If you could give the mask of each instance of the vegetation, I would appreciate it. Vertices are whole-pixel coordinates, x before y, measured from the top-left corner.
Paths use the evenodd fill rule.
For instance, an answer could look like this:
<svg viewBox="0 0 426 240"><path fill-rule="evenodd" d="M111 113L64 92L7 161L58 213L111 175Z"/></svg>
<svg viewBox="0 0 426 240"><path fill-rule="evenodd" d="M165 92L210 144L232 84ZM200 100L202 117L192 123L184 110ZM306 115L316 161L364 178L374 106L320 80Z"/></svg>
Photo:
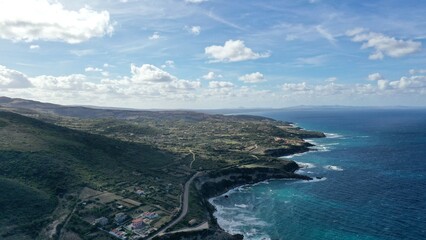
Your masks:
<svg viewBox="0 0 426 240"><path fill-rule="evenodd" d="M231 173L241 173L239 179L231 179L211 187L217 192L241 182L265 178L269 175L286 176L286 172L298 168L293 161L277 160L276 156L306 151L310 145L303 138L325 136L321 133L308 131L295 127L288 123L262 117L213 115L186 111L140 111L97 109L78 107L67 107L24 100L0 97L0 139L0 178L9 194L1 196L0 202L10 202L19 197L20 201L4 210L7 214L0 214L0 238L11 238L32 239L36 236L41 239L53 236L89 239L105 238L105 234L101 234L91 225L97 217L106 217L109 221L107 230L125 226L113 223L116 213L125 213L132 218L138 218L142 212L157 212L160 217L151 222L157 229L175 217L180 206L180 197L184 183L195 172L206 172L210 178ZM189 221L195 218L199 224L204 221L215 222L206 210L211 207L204 199L212 193L203 192L207 189L193 186L190 191L189 212L183 221L173 229L189 226ZM32 205L34 201L41 205L37 209Z"/></svg>
<svg viewBox="0 0 426 240"><path fill-rule="evenodd" d="M46 222L51 220L49 214L55 208L56 200L49 195L43 192L25 185L16 181L4 178L0 178L0 189L3 191L0 195L0 239L7 239L12 236L17 235L27 235L33 239L37 236L41 226L43 226Z"/></svg>

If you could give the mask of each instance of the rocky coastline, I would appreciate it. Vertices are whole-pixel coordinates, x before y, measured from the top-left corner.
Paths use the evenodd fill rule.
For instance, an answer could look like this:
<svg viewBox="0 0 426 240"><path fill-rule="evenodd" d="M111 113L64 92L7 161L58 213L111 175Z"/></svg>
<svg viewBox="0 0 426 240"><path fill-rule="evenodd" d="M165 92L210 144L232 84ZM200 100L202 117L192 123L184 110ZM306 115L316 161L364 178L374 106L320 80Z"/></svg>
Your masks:
<svg viewBox="0 0 426 240"><path fill-rule="evenodd" d="M236 166L215 171L210 172L206 172L194 180L195 187L201 194L203 198L202 200L204 205L209 214L210 221L210 225L209 229L196 232L185 232L166 235L155 239L189 239L224 240L242 240L243 236L239 234L233 235L226 232L219 226L216 219L213 214L216 210L214 206L209 202L209 199L222 195L231 190L244 185L253 184L273 179L313 180L312 178L304 175L297 174L295 173L300 167L295 161L282 159L258 165L250 165ZM288 155L294 154L299 152L290 152Z"/></svg>
<svg viewBox="0 0 426 240"><path fill-rule="evenodd" d="M209 216L209 229L195 232L183 232L165 235L155 238L164 240L169 239L178 239L193 240L197 239L214 240L242 240L243 236L239 234L232 235L220 228L214 215L216 208L210 203L209 199L222 195L231 190L241 186L257 183L273 179L313 180L311 177L294 173L301 168L296 162L289 159L277 159L280 157L312 151L313 144L302 140L299 142L277 148L264 149L264 155L270 157L268 161L264 162L257 162L245 165L238 165L213 171L203 172L195 179L193 184L202 197L202 201ZM303 134L303 138L321 138L326 137L324 133L309 131L298 128L296 130Z"/></svg>

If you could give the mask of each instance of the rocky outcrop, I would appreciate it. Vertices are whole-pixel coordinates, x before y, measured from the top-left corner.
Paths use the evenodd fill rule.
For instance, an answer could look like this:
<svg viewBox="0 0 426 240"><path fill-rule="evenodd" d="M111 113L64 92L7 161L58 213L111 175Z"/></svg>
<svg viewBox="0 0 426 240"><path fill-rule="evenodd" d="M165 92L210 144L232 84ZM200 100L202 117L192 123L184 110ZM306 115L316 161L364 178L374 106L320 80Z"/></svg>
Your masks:
<svg viewBox="0 0 426 240"><path fill-rule="evenodd" d="M296 174L293 172L299 168L295 162L291 161L281 168L271 167L236 167L224 169L217 171L211 172L195 180L195 186L206 199L222 194L236 187L243 185L256 183L270 179L296 179L311 180L311 178L303 175Z"/></svg>

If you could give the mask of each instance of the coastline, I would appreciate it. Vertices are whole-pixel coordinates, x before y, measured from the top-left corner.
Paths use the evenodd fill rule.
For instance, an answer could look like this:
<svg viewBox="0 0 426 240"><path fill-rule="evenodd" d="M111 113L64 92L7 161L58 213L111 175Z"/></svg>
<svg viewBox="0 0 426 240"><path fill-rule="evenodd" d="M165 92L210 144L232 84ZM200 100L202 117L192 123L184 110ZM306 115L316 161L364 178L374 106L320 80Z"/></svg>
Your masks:
<svg viewBox="0 0 426 240"><path fill-rule="evenodd" d="M229 192L245 186L257 184L265 181L276 180L306 180L311 181L315 179L295 172L303 168L297 163L288 157L300 154L304 154L313 151L317 151L316 149L312 149L315 145L303 139L303 143L297 146L293 146L289 149L269 149L267 154L276 159L270 162L263 163L258 166L235 166L210 172L204 172L194 180L195 189L201 194L203 203L206 207L209 217L209 229L195 232L183 232L161 236L159 239L197 239L200 237L207 240L211 239L234 240L243 240L244 236L240 234L230 234L220 227L214 214L217 210L210 200L221 196ZM321 132L322 135L317 135L309 138L322 138L327 136ZM277 157L276 153L283 153L284 155Z"/></svg>

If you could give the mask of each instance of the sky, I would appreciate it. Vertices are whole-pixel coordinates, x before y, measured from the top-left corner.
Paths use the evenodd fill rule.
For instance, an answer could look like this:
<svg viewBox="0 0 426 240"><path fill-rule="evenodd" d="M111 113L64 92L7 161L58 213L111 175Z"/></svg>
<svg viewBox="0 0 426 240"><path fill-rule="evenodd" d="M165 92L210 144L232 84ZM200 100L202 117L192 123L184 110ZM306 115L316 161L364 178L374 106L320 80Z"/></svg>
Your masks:
<svg viewBox="0 0 426 240"><path fill-rule="evenodd" d="M423 0L279 0L72 0L0 0L0 95L68 105L85 105L149 109L274 108L303 105L394 106L426 106L426 4Z"/></svg>

